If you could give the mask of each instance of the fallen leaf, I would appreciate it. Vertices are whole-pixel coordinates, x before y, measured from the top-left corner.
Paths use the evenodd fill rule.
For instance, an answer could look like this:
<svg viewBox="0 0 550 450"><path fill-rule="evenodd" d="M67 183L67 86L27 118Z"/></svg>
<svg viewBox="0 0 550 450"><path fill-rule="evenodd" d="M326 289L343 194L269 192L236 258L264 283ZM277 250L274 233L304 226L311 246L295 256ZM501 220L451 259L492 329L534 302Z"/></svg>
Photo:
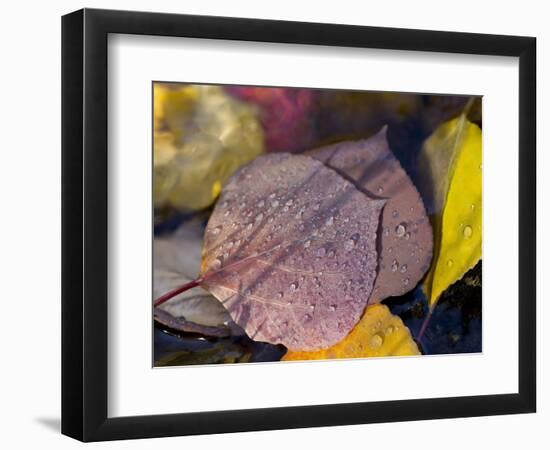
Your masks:
<svg viewBox="0 0 550 450"><path fill-rule="evenodd" d="M154 333L154 366L208 364L280 361L286 350L283 346L279 346L253 341L244 336L236 337L224 337L212 339L207 339L191 335L177 335L155 328ZM202 389L203 395L209 395L209 389Z"/></svg>
<svg viewBox="0 0 550 450"><path fill-rule="evenodd" d="M423 176L423 195L429 199L433 215L432 220L435 234L434 261L423 284L432 308L444 290L459 279L481 259L482 224L482 152L481 129L469 121L464 113L458 117L443 124L426 140L419 158L420 172Z"/></svg>
<svg viewBox="0 0 550 450"><path fill-rule="evenodd" d="M356 187L371 198L383 198L387 200L383 210L378 233L379 271L369 303L375 303L391 296L399 296L412 289L421 279L429 268L432 255L433 240L431 227L421 198L416 188L391 151L386 136L387 127L383 127L377 134L366 140L345 142L309 151L307 154L317 159L354 183Z"/></svg>
<svg viewBox="0 0 550 450"><path fill-rule="evenodd" d="M261 112L261 120L265 132L266 150L272 152L295 152L302 151L312 145L316 134L315 119L315 108L318 91L314 89L285 88L244 86L227 86L226 90L234 96L257 105Z"/></svg>
<svg viewBox="0 0 550 450"><path fill-rule="evenodd" d="M168 84L154 83L154 188L154 206L158 209L168 207L181 211L193 211L203 209L211 205L218 196L223 185L236 169L250 161L264 150L264 136L256 108L230 96L219 86Z"/></svg>
<svg viewBox="0 0 550 450"><path fill-rule="evenodd" d="M344 358L358 358L392 356L420 355L419 350L408 329L398 316L392 315L387 306L380 304L368 306L361 320L349 334L342 341L327 349L312 352L294 351L288 351L282 359L284 361L314 360Z"/></svg>
<svg viewBox="0 0 550 450"><path fill-rule="evenodd" d="M309 156L279 153L261 156L235 174L226 185L209 220L205 235L202 265L202 284L225 305L234 320L252 339L276 344L281 343L292 350L311 350L329 347L342 339L360 319L372 290L377 268L376 235L379 216L385 201L370 199L337 173Z"/></svg>
<svg viewBox="0 0 550 450"><path fill-rule="evenodd" d="M153 242L153 299L195 278L200 269L202 241L204 226L200 217L183 223L177 230L168 237L155 238ZM208 292L202 289L196 289L182 293L155 309L155 319L170 328L192 332L200 332L208 335L221 336L231 334L232 329L236 333L236 327L227 311L219 301Z"/></svg>

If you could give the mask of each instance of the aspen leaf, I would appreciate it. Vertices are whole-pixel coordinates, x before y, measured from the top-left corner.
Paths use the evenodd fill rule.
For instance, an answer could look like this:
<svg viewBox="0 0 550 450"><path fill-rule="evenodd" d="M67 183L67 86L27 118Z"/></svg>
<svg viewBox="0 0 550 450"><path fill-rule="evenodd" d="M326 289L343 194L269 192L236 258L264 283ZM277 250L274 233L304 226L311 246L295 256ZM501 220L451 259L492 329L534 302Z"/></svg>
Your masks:
<svg viewBox="0 0 550 450"><path fill-rule="evenodd" d="M416 188L391 151L386 136L387 127L383 127L377 134L366 140L344 142L313 150L307 153L353 182L356 187L371 198L383 198L387 200L382 213L378 232L379 271L370 303L378 302L388 297L401 295L415 287L429 268L432 255L433 240L431 227L421 198Z"/></svg>
<svg viewBox="0 0 550 450"><path fill-rule="evenodd" d="M358 358L392 356L420 355L419 350L408 329L398 316L392 315L387 306L380 304L376 304L368 306L360 321L355 327L342 341L327 349L312 352L294 351L288 351L281 360L287 361L333 359L338 358Z"/></svg>
<svg viewBox="0 0 550 450"><path fill-rule="evenodd" d="M419 164L423 178L422 186L425 193L425 198L429 199L436 239L434 250L434 261L423 285L431 307L435 304L442 292L459 279L481 259L482 225L482 158L481 131L479 127L470 122L463 113L462 115L441 125L426 141L419 157Z"/></svg>
<svg viewBox="0 0 550 450"><path fill-rule="evenodd" d="M226 185L209 220L205 234L202 265L202 285L224 304L233 319L252 339L276 344L281 343L292 350L311 350L329 347L342 339L360 319L373 287L377 264L376 238L379 216L385 200L371 199L333 170L309 156L280 153L261 156L235 174Z"/></svg>

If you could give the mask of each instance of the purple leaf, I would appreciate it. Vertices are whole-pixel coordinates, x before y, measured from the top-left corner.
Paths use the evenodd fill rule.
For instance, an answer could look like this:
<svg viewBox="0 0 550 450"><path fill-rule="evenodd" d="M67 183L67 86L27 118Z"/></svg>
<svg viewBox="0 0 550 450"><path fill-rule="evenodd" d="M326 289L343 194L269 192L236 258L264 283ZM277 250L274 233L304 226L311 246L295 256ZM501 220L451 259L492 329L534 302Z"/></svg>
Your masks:
<svg viewBox="0 0 550 450"><path fill-rule="evenodd" d="M232 318L254 340L283 344L291 350L313 350L329 347L344 338L359 320L369 299L375 281L377 264L376 237L381 209L385 203L385 199L371 199L333 170L313 158L282 153L261 156L235 174L224 188L208 223L204 241L201 282L228 310Z"/></svg>
<svg viewBox="0 0 550 450"><path fill-rule="evenodd" d="M356 187L373 199L387 199L382 213L378 235L379 271L370 303L378 302L388 297L401 295L410 290L421 280L429 267L432 255L433 241L432 229L421 198L416 188L391 151L386 136L387 127L383 127L377 134L366 140L344 142L309 151L308 154L320 161L354 183Z"/></svg>

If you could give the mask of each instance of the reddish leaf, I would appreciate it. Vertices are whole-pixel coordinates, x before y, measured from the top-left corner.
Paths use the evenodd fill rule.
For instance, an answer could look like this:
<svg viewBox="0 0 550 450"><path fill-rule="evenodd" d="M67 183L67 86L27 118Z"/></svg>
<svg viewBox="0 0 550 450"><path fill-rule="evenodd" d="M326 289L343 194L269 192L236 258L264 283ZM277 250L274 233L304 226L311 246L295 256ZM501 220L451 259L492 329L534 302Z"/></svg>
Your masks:
<svg viewBox="0 0 550 450"><path fill-rule="evenodd" d="M274 152L293 152L302 151L312 145L316 133L314 123L314 111L318 91L311 89L283 88L243 86L227 86L226 90L241 99L256 104L260 110L265 136L267 151Z"/></svg>
<svg viewBox="0 0 550 450"><path fill-rule="evenodd" d="M336 171L346 178L354 182L355 186L371 198L385 198L387 202L383 210L378 233L379 271L370 303L378 302L388 297L401 295L408 291L419 282L429 267L432 255L433 240L432 231L421 197L410 179L390 150L386 136L386 126L374 136L368 139L352 142L345 142L309 151L309 155L317 159Z"/></svg>
<svg viewBox="0 0 550 450"><path fill-rule="evenodd" d="M329 347L344 338L359 320L370 296L376 274L377 261L376 238L379 216L385 200L370 199L344 178L315 159L302 155L273 154L260 157L236 173L225 187L208 223L204 241L201 283L227 308L235 322L243 328L252 339L283 344L291 350L311 350Z"/></svg>

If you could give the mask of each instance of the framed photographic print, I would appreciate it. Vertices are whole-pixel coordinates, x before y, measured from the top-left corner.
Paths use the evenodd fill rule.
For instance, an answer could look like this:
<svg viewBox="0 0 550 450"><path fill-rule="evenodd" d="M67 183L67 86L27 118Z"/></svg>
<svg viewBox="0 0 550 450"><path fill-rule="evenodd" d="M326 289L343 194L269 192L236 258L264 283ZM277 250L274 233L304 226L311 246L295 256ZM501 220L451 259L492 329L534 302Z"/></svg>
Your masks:
<svg viewBox="0 0 550 450"><path fill-rule="evenodd" d="M536 395L535 326L535 110L535 38L323 24L85 9L62 17L63 186L62 433L84 441L154 437L535 412Z"/></svg>

